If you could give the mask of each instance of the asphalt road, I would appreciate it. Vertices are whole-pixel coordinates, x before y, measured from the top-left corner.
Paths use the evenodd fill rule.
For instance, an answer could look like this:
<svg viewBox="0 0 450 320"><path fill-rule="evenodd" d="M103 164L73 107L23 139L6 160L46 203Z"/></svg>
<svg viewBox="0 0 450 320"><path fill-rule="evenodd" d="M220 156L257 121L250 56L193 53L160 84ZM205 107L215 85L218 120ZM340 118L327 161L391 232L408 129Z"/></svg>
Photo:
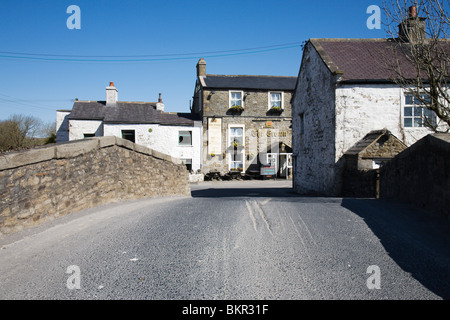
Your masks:
<svg viewBox="0 0 450 320"><path fill-rule="evenodd" d="M288 181L254 181L250 182L209 182L192 186L192 197L152 199L110 205L77 213L10 235L0 237L0 299L69 299L248 300L363 300L380 299L405 300L450 299L450 222L426 215L416 208L381 200L301 197L292 193Z"/></svg>

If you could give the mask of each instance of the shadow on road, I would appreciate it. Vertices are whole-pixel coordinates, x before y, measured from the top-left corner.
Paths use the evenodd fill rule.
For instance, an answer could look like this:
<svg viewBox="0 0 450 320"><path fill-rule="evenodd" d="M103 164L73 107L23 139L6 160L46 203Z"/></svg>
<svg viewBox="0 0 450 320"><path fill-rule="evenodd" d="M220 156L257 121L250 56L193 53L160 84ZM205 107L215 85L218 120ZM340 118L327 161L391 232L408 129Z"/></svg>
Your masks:
<svg viewBox="0 0 450 320"><path fill-rule="evenodd" d="M391 258L405 271L409 273L424 286L445 300L450 299L450 222L445 218L429 214L421 210L398 203L384 200L358 199L343 199L342 206L350 210L361 217L372 231L379 239Z"/></svg>
<svg viewBox="0 0 450 320"><path fill-rule="evenodd" d="M340 203L341 199L329 198L314 194L302 195L294 192L291 181L284 180L266 181L252 180L254 181L226 182L217 182L213 183L209 182L191 185L191 196L194 198L246 198L251 197L262 198L283 199L283 201L306 202L327 202L325 203L336 202Z"/></svg>
<svg viewBox="0 0 450 320"><path fill-rule="evenodd" d="M192 190L191 195L195 198L225 198L248 197L268 197L272 198L277 197L299 197L299 195L294 193L292 188L278 188L274 189L264 188L208 188L206 189Z"/></svg>

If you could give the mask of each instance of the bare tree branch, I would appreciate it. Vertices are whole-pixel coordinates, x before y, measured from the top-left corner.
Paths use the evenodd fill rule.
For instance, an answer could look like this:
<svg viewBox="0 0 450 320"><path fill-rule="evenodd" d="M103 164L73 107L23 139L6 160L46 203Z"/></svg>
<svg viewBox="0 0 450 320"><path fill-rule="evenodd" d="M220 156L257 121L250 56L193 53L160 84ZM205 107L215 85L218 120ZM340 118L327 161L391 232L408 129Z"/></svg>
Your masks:
<svg viewBox="0 0 450 320"><path fill-rule="evenodd" d="M450 124L450 97L449 93L450 65L450 42L448 38L450 23L448 11L450 7L450 0L383 0L383 7L387 19L386 28L388 36L392 41L392 57L387 65L392 75L392 81L399 85L407 95L411 95L427 109L433 111L440 120L448 125L444 130L448 131ZM423 116L423 124L434 131L439 131L441 127L438 122Z"/></svg>

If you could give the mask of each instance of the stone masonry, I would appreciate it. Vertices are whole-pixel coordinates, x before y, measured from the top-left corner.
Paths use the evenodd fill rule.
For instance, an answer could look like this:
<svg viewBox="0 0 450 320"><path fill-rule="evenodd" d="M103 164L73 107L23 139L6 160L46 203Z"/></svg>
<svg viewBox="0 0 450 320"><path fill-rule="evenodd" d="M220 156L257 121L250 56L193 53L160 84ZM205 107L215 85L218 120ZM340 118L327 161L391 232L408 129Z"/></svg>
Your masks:
<svg viewBox="0 0 450 320"><path fill-rule="evenodd" d="M381 198L390 199L395 199L406 202L413 205L426 208L431 212L435 212L441 214L445 217L450 217L450 134L430 134L420 140L409 148L402 152L386 164L380 171L380 188Z"/></svg>
<svg viewBox="0 0 450 320"><path fill-rule="evenodd" d="M53 218L89 208L114 202L150 197L167 196L191 196L187 170L180 160L116 137L103 137L82 140L0 156L0 233L10 233L41 222L49 218Z"/></svg>
<svg viewBox="0 0 450 320"><path fill-rule="evenodd" d="M231 151L227 141L229 125L245 125L245 154L246 170L248 170L252 165L259 169L258 160L258 155L267 151L271 145L276 144L283 143L288 146L292 146L292 114L290 101L292 97L291 92L284 92L284 110L280 113L274 113L268 110L268 91L258 90L245 90L251 94L245 94L244 101L244 110L240 113L234 113L229 110L229 90L219 90L215 89L213 94L211 90L203 90L204 111L203 132L203 173L215 171L219 172L223 175L228 172L228 159L227 154ZM211 156L208 152L208 118L213 118L217 117L222 119L222 154ZM267 122L271 122L273 127L267 128Z"/></svg>

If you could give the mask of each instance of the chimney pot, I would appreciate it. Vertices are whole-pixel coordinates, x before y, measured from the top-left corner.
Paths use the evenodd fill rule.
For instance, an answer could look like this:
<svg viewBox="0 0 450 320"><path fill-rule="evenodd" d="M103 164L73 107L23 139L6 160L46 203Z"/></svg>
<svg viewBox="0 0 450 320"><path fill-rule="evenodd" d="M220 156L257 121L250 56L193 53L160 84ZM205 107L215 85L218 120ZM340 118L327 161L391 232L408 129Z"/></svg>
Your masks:
<svg viewBox="0 0 450 320"><path fill-rule="evenodd" d="M118 91L114 86L114 82L110 82L109 85L110 86L106 88L106 105L109 106L115 106L118 100Z"/></svg>
<svg viewBox="0 0 450 320"><path fill-rule="evenodd" d="M417 6L411 6L408 11L409 17L402 22L399 26L399 40L403 42L416 43L426 40L426 18L422 18L417 16Z"/></svg>
<svg viewBox="0 0 450 320"><path fill-rule="evenodd" d="M161 93L159 93L159 98L157 103L156 104L156 110L163 112L164 112L165 105L164 104L162 100Z"/></svg>
<svg viewBox="0 0 450 320"><path fill-rule="evenodd" d="M416 16L416 6L412 6L410 7L409 8L409 17L411 18L415 18Z"/></svg>

